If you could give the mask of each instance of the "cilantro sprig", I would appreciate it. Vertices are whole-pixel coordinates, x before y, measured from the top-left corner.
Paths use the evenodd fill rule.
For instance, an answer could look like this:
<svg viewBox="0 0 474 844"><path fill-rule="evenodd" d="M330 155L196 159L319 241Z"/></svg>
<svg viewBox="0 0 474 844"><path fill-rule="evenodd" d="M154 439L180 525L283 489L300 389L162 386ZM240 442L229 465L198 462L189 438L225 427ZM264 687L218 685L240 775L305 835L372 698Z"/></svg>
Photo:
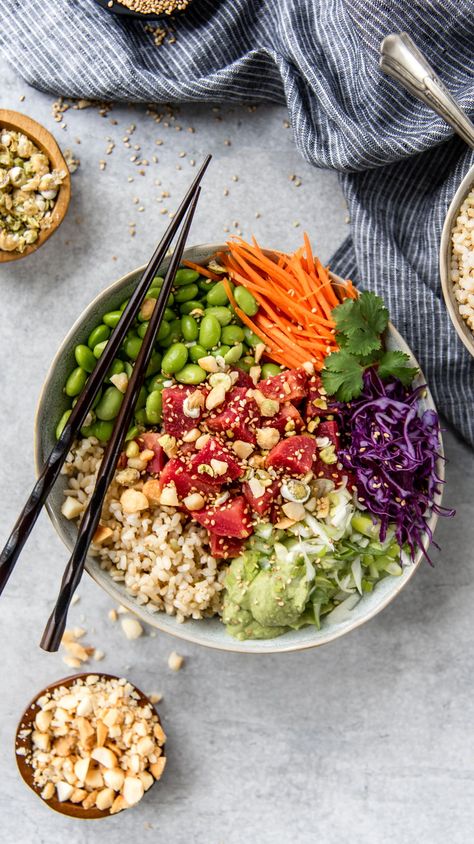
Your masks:
<svg viewBox="0 0 474 844"><path fill-rule="evenodd" d="M375 294L365 290L357 299L347 299L331 311L336 325L336 339L341 351L331 353L325 360L325 366L321 374L324 387L329 394L344 402L354 399L362 392L364 370L371 366L377 366L379 376L383 380L393 377L398 378L406 387L411 383L418 370L410 366L409 356L400 351L384 351L382 345L382 336L388 324L389 315L382 299Z"/></svg>

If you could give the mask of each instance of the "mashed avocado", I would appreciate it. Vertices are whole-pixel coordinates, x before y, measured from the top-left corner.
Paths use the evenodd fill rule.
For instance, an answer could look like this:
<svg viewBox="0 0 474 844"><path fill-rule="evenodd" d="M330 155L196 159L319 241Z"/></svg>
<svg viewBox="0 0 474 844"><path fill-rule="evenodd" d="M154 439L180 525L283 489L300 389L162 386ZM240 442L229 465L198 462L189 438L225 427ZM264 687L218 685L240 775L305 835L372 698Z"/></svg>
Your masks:
<svg viewBox="0 0 474 844"><path fill-rule="evenodd" d="M258 563L258 554L247 552L231 563L225 581L226 590L222 617L229 633L235 638L242 640L251 638L260 639L276 637L284 633L292 626L296 626L305 608L311 587L306 578L306 567L302 561L275 561L269 568L261 569Z"/></svg>

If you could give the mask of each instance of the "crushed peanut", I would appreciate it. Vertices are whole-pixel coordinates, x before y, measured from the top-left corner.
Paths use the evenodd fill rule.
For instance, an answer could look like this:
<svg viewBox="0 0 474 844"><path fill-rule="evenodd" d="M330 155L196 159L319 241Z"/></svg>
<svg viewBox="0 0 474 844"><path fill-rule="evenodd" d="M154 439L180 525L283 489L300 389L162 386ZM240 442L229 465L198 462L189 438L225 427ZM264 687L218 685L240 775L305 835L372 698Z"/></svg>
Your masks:
<svg viewBox="0 0 474 844"><path fill-rule="evenodd" d="M83 679L79 678L70 686L60 686L42 695L35 704L38 706L31 735L31 748L26 749L26 761L33 769L33 780L44 800L50 800L55 794L60 802L80 803L84 809L95 807L112 814L135 805L162 774L167 760L163 753L166 737L151 703L144 701L134 687L127 680L89 675Z"/></svg>

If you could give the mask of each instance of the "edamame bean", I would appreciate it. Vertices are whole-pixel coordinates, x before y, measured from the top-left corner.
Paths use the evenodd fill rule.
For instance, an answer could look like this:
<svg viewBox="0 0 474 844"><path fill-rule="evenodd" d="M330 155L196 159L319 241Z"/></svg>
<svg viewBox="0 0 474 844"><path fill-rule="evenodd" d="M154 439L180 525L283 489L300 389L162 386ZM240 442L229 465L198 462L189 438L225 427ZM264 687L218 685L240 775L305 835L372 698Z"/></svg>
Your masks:
<svg viewBox="0 0 474 844"><path fill-rule="evenodd" d="M180 342L182 340L181 327L181 323L180 319L176 319L169 324L170 331L164 340L159 341L162 348L168 348L174 343Z"/></svg>
<svg viewBox="0 0 474 844"><path fill-rule="evenodd" d="M160 372L161 368L162 355L158 352L154 352L151 357L148 366L146 370L146 377L150 377L156 373Z"/></svg>
<svg viewBox="0 0 474 844"><path fill-rule="evenodd" d="M147 419L146 408L144 407L134 412L134 417L136 422L140 425L144 425L147 423Z"/></svg>
<svg viewBox="0 0 474 844"><path fill-rule="evenodd" d="M153 376L147 383L148 392L152 392L157 390L161 391L164 387L164 381L167 378L161 374Z"/></svg>
<svg viewBox="0 0 474 844"><path fill-rule="evenodd" d="M196 385L204 381L207 375L206 371L196 364L190 363L185 366L175 374L175 379L180 383L192 385Z"/></svg>
<svg viewBox="0 0 474 844"><path fill-rule="evenodd" d="M195 344L189 348L189 356L192 362L196 363L200 358L207 356L208 352L204 347L198 344Z"/></svg>
<svg viewBox="0 0 474 844"><path fill-rule="evenodd" d="M95 422L91 427L91 435L96 437L99 441L104 442L109 440L113 430L114 425L112 421L99 420Z"/></svg>
<svg viewBox="0 0 474 844"><path fill-rule="evenodd" d="M134 425L132 425L129 429L125 437L125 442L128 442L136 438L140 432L139 431L138 427Z"/></svg>
<svg viewBox="0 0 474 844"><path fill-rule="evenodd" d="M170 333L170 323L163 319L162 321L156 337L156 342L161 343L169 337Z"/></svg>
<svg viewBox="0 0 474 844"><path fill-rule="evenodd" d="M139 327L137 329L137 335L141 338L143 339L146 333L149 324L149 320L141 323Z"/></svg>
<svg viewBox="0 0 474 844"><path fill-rule="evenodd" d="M190 284L185 286L178 289L175 293L175 301L178 303L183 303L195 299L199 291L197 284Z"/></svg>
<svg viewBox="0 0 474 844"><path fill-rule="evenodd" d="M141 410L144 406L145 408L148 393L144 385L142 385L136 402L135 409L136 410Z"/></svg>
<svg viewBox="0 0 474 844"><path fill-rule="evenodd" d="M117 358L115 358L107 374L107 379L109 379L115 375L120 374L124 372L124 362Z"/></svg>
<svg viewBox="0 0 474 844"><path fill-rule="evenodd" d="M199 336L199 344L205 348L210 349L217 345L219 342L221 334L221 325L215 315L211 314L205 314L200 323Z"/></svg>
<svg viewBox="0 0 474 844"><path fill-rule="evenodd" d="M223 357L230 351L230 347L226 345L219 345L217 348L211 351L211 355L215 357L219 356Z"/></svg>
<svg viewBox="0 0 474 844"><path fill-rule="evenodd" d="M191 314L191 312L195 310L199 310L204 314L204 307L202 302L198 300L191 300L181 304L179 309L181 314L184 315Z"/></svg>
<svg viewBox="0 0 474 844"><path fill-rule="evenodd" d="M259 306L253 295L244 286L240 285L234 289L234 296L237 304L247 316L254 316L258 311Z"/></svg>
<svg viewBox="0 0 474 844"><path fill-rule="evenodd" d="M87 372L81 367L76 367L70 374L66 382L65 389L65 393L70 397L75 397L81 393L87 380Z"/></svg>
<svg viewBox="0 0 474 844"><path fill-rule="evenodd" d="M145 297L145 299L158 299L159 293L160 295L160 290L157 288L150 288L147 293Z"/></svg>
<svg viewBox="0 0 474 844"><path fill-rule="evenodd" d="M112 329L115 328L119 321L122 315L122 311L117 310L106 313L103 317L103 323Z"/></svg>
<svg viewBox="0 0 474 844"><path fill-rule="evenodd" d="M83 368L86 372L91 373L95 367L96 363L96 359L93 354L91 350L88 346L82 344L75 347L75 358L78 365Z"/></svg>
<svg viewBox="0 0 474 844"><path fill-rule="evenodd" d="M211 315L215 317L219 322L221 326L228 326L232 319L232 314L229 308L222 306L213 306L205 309L205 315Z"/></svg>
<svg viewBox="0 0 474 844"><path fill-rule="evenodd" d="M165 308L164 314L163 315L163 319L169 322L170 322L177 318L177 316L175 312L170 308Z"/></svg>
<svg viewBox="0 0 474 844"><path fill-rule="evenodd" d="M105 390L100 402L97 406L95 412L98 419L104 421L109 421L115 419L120 409L124 396L115 386L110 386Z"/></svg>
<svg viewBox="0 0 474 844"><path fill-rule="evenodd" d="M255 347L257 345L262 343L262 339L258 335L253 332L247 327L243 328L245 339L245 343L249 346Z"/></svg>
<svg viewBox="0 0 474 844"><path fill-rule="evenodd" d="M195 283L199 278L199 273L192 269L188 268L180 268L176 273L174 283L176 287L186 286Z"/></svg>
<svg viewBox="0 0 474 844"><path fill-rule="evenodd" d="M157 425L161 422L162 416L162 396L161 391L153 391L148 396L146 402L146 410L147 420L149 424Z"/></svg>
<svg viewBox="0 0 474 844"><path fill-rule="evenodd" d="M131 376L133 371L133 367L129 361L124 361L124 365L125 371L129 379ZM161 364L161 358L160 360L160 366Z"/></svg>
<svg viewBox="0 0 474 844"><path fill-rule="evenodd" d="M182 343L174 343L166 352L163 357L162 364L162 371L166 374L173 374L180 371L186 364L188 357L188 348Z"/></svg>
<svg viewBox="0 0 474 844"><path fill-rule="evenodd" d="M56 438L59 440L60 437L69 418L72 412L72 409L67 409L63 414L56 428Z"/></svg>
<svg viewBox="0 0 474 844"><path fill-rule="evenodd" d="M243 329L239 326L235 325L229 325L224 327L223 326L221 337L222 342L228 345L232 345L236 343L242 343L244 340L244 333Z"/></svg>
<svg viewBox="0 0 474 844"><path fill-rule="evenodd" d="M142 343L142 339L136 335L132 335L127 338L123 346L125 353L129 359L134 361L137 359Z"/></svg>
<svg viewBox="0 0 474 844"><path fill-rule="evenodd" d="M106 340L105 340L95 345L93 351L93 352L95 359L99 359L103 352L106 346L108 341Z"/></svg>
<svg viewBox="0 0 474 844"><path fill-rule="evenodd" d="M223 306L228 304L228 297L226 291L222 282L217 282L207 293L206 299L209 306Z"/></svg>
<svg viewBox="0 0 474 844"><path fill-rule="evenodd" d="M181 318L181 329L184 340L188 342L195 341L199 334L199 327L196 321L193 316L189 315L183 315Z"/></svg>
<svg viewBox="0 0 474 844"><path fill-rule="evenodd" d="M245 362L245 359L241 358L235 364L235 368L239 369L247 373L249 373L251 367L249 363Z"/></svg>
<svg viewBox="0 0 474 844"><path fill-rule="evenodd" d="M119 308L120 311L123 312L128 304L130 300L131 299L127 299L123 302L122 302Z"/></svg>
<svg viewBox="0 0 474 844"><path fill-rule="evenodd" d="M94 328L91 332L89 336L87 345L88 345L90 349L94 349L95 346L100 343L107 340L110 336L111 331L109 327L104 324L100 324Z"/></svg>
<svg viewBox="0 0 474 844"><path fill-rule="evenodd" d="M235 364L241 357L243 353L243 343L238 343L231 348L223 355L226 364Z"/></svg>
<svg viewBox="0 0 474 844"><path fill-rule="evenodd" d="M161 288L164 282L164 278L160 276L156 276L153 280L151 284L150 289L153 288Z"/></svg>
<svg viewBox="0 0 474 844"><path fill-rule="evenodd" d="M255 366L255 358L251 356L247 355L242 358L242 360L250 367Z"/></svg>
<svg viewBox="0 0 474 844"><path fill-rule="evenodd" d="M167 302L167 306L170 307L174 304L175 298L173 294L174 293L170 293Z"/></svg>
<svg viewBox="0 0 474 844"><path fill-rule="evenodd" d="M262 365L261 373L261 377L264 379L278 375L281 373L281 368L277 365L273 363L266 363Z"/></svg>
<svg viewBox="0 0 474 844"><path fill-rule="evenodd" d="M211 279L201 278L197 283L200 291L204 293L208 293L214 287L217 282Z"/></svg>

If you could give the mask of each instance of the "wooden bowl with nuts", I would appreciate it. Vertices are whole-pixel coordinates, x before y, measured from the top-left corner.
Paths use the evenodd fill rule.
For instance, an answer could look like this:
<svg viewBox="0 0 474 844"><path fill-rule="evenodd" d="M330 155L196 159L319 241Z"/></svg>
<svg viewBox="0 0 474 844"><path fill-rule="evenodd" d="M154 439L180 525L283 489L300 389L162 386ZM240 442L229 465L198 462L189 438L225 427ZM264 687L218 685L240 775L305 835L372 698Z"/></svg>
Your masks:
<svg viewBox="0 0 474 844"><path fill-rule="evenodd" d="M166 738L157 712L148 697L125 679L106 674L77 674L54 682L37 695L24 712L17 729L15 745L15 753L19 771L26 784L54 811L80 819L94 819L106 817L136 805L162 774L166 763L165 748Z"/></svg>
<svg viewBox="0 0 474 844"><path fill-rule="evenodd" d="M70 202L70 176L67 164L59 147L51 133L44 127L26 115L10 110L0 109L0 264L17 260L33 253L45 243L57 229L65 217ZM18 153L18 143L22 144Z"/></svg>

